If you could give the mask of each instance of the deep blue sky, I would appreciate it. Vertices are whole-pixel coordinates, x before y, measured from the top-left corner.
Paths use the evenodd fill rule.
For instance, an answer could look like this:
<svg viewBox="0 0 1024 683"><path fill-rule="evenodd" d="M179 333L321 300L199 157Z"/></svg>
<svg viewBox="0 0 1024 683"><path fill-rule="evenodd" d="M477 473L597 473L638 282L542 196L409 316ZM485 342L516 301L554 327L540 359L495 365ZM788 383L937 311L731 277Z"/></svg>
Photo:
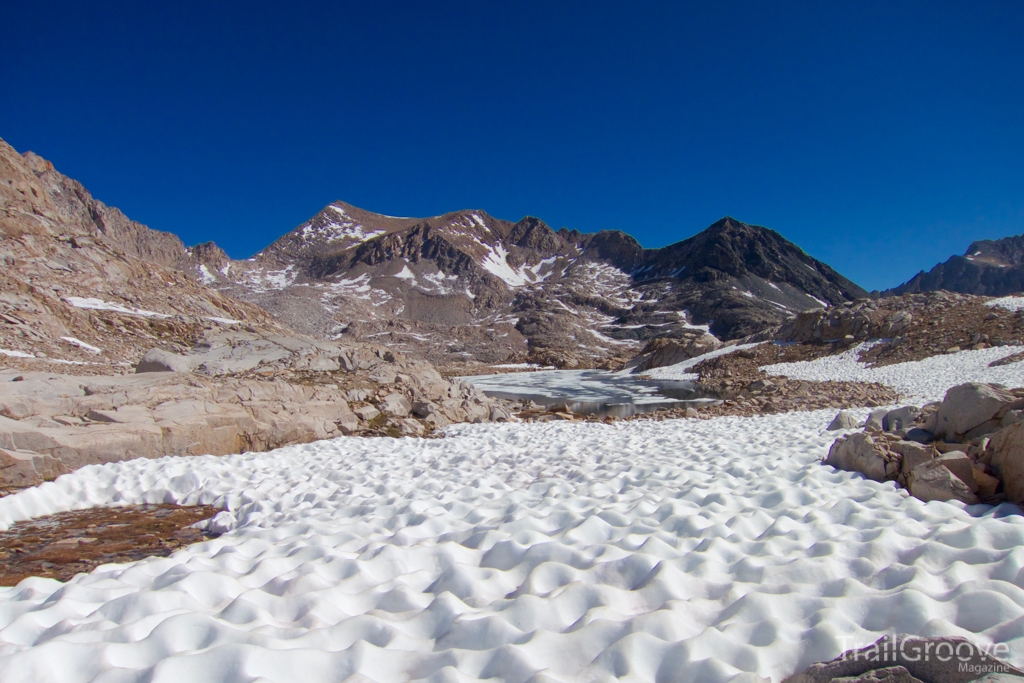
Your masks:
<svg viewBox="0 0 1024 683"><path fill-rule="evenodd" d="M1024 232L1024 6L1023 2L801 2L611 3L377 2L294 6L289 3L139 3L7 3L0 43L0 135L20 151L32 149L136 220L180 235L188 244L213 239L236 258L252 254L336 199L387 214L421 216L479 207L500 218L536 215L556 228L623 229L651 248L689 237L724 215L773 228L868 289L894 286L977 240Z"/></svg>

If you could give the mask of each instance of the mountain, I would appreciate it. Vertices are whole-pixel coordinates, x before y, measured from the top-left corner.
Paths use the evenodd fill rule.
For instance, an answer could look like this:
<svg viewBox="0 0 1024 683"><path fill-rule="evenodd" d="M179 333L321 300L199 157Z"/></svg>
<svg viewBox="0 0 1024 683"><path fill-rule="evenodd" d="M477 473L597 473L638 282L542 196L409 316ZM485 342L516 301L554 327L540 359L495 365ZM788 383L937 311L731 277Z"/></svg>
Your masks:
<svg viewBox="0 0 1024 683"><path fill-rule="evenodd" d="M632 357L650 338L692 335L694 327L707 327L721 339L739 338L780 324L801 310L866 296L866 292L773 231L725 217L694 237L659 249L644 249L635 239L620 231L589 233L552 228L533 216L514 222L495 218L480 210L465 210L427 218L390 218L337 201L251 258L232 261L212 244L188 249L184 266L200 280L232 296L259 305L290 326L321 337L377 340L443 365L533 362L570 368Z"/></svg>
<svg viewBox="0 0 1024 683"><path fill-rule="evenodd" d="M972 243L963 256L954 255L945 262L937 265L927 272L921 271L907 282L885 293L891 295L942 290L988 296L1001 296L1024 291L1024 234L995 240L983 240Z"/></svg>
<svg viewBox="0 0 1024 683"><path fill-rule="evenodd" d="M864 291L772 230L725 218L694 237L659 249L646 249L623 231L556 231L534 216L511 222L474 209L425 218L391 217L335 202L249 259L233 260L213 242L187 247L175 235L150 229L93 198L86 189L31 152L22 155L0 141L0 253L7 268L0 278L0 350L42 355L66 362L130 367L157 339L169 350L190 348L211 326L244 324L262 329L291 330L325 339L382 344L461 373L474 365L530 362L567 368L619 364L636 354L650 339L691 337L708 329L721 339L738 338L777 326L801 310L865 296Z"/></svg>
<svg viewBox="0 0 1024 683"><path fill-rule="evenodd" d="M38 359L55 367L91 373L128 371L146 350L160 344L170 349L186 350L208 329L245 322L270 332L284 329L263 310L201 285L179 268L186 251L180 240L170 233L154 231L94 199L81 184L57 172L49 162L30 152L22 155L0 139L0 264L0 355Z"/></svg>

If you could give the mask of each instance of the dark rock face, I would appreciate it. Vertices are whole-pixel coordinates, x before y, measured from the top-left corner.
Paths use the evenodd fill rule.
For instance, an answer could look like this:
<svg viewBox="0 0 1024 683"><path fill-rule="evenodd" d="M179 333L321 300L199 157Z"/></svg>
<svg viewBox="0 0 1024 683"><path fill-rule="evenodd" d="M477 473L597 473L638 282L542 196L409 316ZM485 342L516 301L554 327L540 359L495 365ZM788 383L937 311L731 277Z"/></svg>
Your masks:
<svg viewBox="0 0 1024 683"><path fill-rule="evenodd" d="M964 256L956 255L926 272L922 271L906 283L886 293L897 294L942 290L988 296L1001 296L1024 291L1024 234L996 240L983 240L972 243Z"/></svg>

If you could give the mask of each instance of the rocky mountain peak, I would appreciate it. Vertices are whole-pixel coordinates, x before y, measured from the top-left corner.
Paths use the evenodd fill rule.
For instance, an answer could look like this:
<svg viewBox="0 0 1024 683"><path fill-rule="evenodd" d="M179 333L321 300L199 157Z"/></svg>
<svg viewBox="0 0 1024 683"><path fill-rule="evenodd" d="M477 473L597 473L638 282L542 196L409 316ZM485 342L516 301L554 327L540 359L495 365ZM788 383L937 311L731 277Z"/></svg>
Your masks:
<svg viewBox="0 0 1024 683"><path fill-rule="evenodd" d="M944 262L937 265L927 272L921 271L907 282L882 294L889 295L944 290L953 292L992 296L1002 296L1024 290L1024 235L1017 235L995 240L981 240L972 243L964 255L954 255Z"/></svg>

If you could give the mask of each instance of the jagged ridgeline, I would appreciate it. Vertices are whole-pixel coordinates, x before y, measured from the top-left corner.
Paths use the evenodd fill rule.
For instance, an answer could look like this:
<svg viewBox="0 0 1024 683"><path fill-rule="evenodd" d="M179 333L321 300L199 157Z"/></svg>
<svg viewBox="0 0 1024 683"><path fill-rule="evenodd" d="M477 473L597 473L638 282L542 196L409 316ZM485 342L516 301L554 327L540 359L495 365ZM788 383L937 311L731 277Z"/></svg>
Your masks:
<svg viewBox="0 0 1024 683"><path fill-rule="evenodd" d="M276 324L323 339L379 343L454 370L480 364L531 362L562 367L618 366L635 356L651 339L689 339L708 330L722 341L771 330L803 310L866 296L863 290L774 231L725 217L695 236L659 249L646 249L624 232L555 230L533 216L512 223L473 209L426 218L391 217L335 202L251 258L235 261L212 242L186 248L174 234L152 230L92 198L86 189L31 152L21 156L4 143L0 160L5 166L5 235L37 231L66 238L66 252L9 254L39 270L37 278L50 284L9 312L16 317L36 311L49 339L98 337L67 312L67 302L93 299L149 314L145 329L118 332L103 342L118 347L135 336L116 360L133 363L152 325L170 325L182 350L196 341L196 329L176 323L179 314L204 324L217 319L240 319L259 324ZM40 325L25 325L32 335Z"/></svg>
<svg viewBox="0 0 1024 683"><path fill-rule="evenodd" d="M446 365L459 362L495 363L525 361L569 367L622 363L653 338L684 338L703 326L722 339L738 338L775 327L802 310L866 296L865 291L772 230L724 218L694 237L659 249L644 249L635 239L620 231L589 233L552 228L533 216L514 222L494 218L481 210L466 210L423 219L383 216L337 201L247 261L228 261L221 251L206 245L189 251L189 268L207 283L238 298L256 303L297 329L320 336L385 339L389 344Z"/></svg>

